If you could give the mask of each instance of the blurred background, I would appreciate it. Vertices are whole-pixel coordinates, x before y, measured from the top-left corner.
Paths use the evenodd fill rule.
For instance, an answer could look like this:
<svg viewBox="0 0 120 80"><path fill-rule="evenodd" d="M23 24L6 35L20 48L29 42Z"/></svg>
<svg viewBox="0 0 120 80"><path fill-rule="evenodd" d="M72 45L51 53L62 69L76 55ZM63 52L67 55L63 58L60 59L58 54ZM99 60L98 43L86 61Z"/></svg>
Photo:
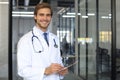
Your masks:
<svg viewBox="0 0 120 80"><path fill-rule="evenodd" d="M120 1L118 0L0 0L0 80L22 80L22 78L18 76L17 71L16 55L16 51L17 43L21 36L22 36L26 33L31 30L34 25L33 13L35 5L41 2L49 2L53 9L53 16L52 21L49 28L50 30L51 31L59 37L61 49L61 55L63 58L63 62L66 66L78 61L78 63L74 65L69 68L69 74L67 74L63 80L120 80L120 44L119 40L120 28L119 29L120 21L119 16L120 12L119 8L120 6Z"/></svg>

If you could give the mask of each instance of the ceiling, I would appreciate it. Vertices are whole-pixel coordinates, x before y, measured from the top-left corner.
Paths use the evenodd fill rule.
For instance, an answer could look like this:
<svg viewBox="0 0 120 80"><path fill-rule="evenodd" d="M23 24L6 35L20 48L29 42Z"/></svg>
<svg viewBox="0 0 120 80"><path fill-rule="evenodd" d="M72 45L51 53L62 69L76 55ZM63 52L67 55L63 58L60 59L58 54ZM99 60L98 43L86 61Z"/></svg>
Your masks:
<svg viewBox="0 0 120 80"><path fill-rule="evenodd" d="M57 0L57 6L60 7L74 7L74 0Z"/></svg>
<svg viewBox="0 0 120 80"><path fill-rule="evenodd" d="M18 0L18 5L21 6L26 6L26 5L29 6L33 6L40 2L40 0ZM17 4L17 1L15 0L16 2ZM27 4L28 2L28 5Z"/></svg>
<svg viewBox="0 0 120 80"><path fill-rule="evenodd" d="M76 1L74 0L12 0L13 2L13 11L33 11L36 4L40 3L41 2L47 2L51 4L53 8L54 11L58 13L64 13L64 11L71 7L73 7L74 10L75 7L74 2ZM104 14L103 13L106 15L110 13L110 7L111 9L110 5L110 1L109 0L105 1L107 0L100 0L99 3L99 9L100 13ZM96 1L98 0L88 0L88 3L87 4L89 4L88 7L89 12L94 13L96 12ZM86 6L85 5L86 3L85 0L80 0L80 4L79 5L81 9L81 13L84 13L85 15ZM72 11L74 12L76 11Z"/></svg>
<svg viewBox="0 0 120 80"><path fill-rule="evenodd" d="M14 9L12 10L17 9L23 9L21 10L28 9L26 10L30 9L31 10L32 8L32 11L36 4L37 4L41 2L46 2L51 3L52 6L56 5L55 6L54 8L59 7L65 7L63 8L68 7L74 7L74 4L75 0L12 0L13 2L13 7ZM109 4L111 2L109 0L105 1L107 0L100 0L99 2L100 6L99 4L101 11L102 9L106 10L110 8L110 6L105 4ZM96 5L95 7L96 1L97 0L88 0L88 2L90 5L89 4L89 9L95 9ZM85 0L80 0L81 4L80 2L81 9L83 7L85 7Z"/></svg>
<svg viewBox="0 0 120 80"><path fill-rule="evenodd" d="M69 7L74 6L74 0L13 0L13 7L19 7L17 8L28 7L33 7L37 4L41 2L46 2L50 3L52 1L57 2L57 7Z"/></svg>

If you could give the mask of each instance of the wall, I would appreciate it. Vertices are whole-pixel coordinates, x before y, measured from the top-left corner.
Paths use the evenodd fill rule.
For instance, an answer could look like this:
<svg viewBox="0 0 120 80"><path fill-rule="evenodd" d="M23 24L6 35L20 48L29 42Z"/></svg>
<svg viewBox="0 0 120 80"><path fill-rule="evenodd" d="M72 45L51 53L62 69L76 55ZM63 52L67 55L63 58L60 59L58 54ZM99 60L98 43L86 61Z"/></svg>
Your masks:
<svg viewBox="0 0 120 80"><path fill-rule="evenodd" d="M8 20L8 14L9 10L8 7L8 3L4 4L0 4L0 80L4 79L5 80L8 78L8 22L9 18ZM3 2L4 1L4 2L8 0L2 0L0 2Z"/></svg>
<svg viewBox="0 0 120 80"><path fill-rule="evenodd" d="M119 36L120 32L120 8L119 10L120 6L120 0L116 0L116 27L117 29L116 30L117 34L116 32L117 36L116 34L117 40L117 46L116 44L117 48L119 48L120 50L120 34Z"/></svg>

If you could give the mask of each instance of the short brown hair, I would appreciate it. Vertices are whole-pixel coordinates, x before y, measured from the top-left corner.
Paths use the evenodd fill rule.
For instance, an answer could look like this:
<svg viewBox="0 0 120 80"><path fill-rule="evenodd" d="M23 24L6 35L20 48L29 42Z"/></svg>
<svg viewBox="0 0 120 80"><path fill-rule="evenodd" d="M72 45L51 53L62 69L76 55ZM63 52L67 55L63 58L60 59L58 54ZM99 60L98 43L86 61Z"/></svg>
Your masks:
<svg viewBox="0 0 120 80"><path fill-rule="evenodd" d="M53 13L51 6L47 3L44 2L42 3L37 4L34 10L34 15L37 15L38 10L44 8L49 8L51 12L51 17Z"/></svg>

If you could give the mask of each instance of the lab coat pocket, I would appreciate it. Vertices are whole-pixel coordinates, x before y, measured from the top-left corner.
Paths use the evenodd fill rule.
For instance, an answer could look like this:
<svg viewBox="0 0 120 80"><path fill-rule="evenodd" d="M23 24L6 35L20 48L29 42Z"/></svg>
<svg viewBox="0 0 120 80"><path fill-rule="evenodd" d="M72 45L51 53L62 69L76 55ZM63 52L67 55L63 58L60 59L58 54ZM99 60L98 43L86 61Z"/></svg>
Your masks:
<svg viewBox="0 0 120 80"><path fill-rule="evenodd" d="M54 48L54 51L50 52L53 54L49 57L51 57L51 62L54 63L59 63L58 58L59 60L59 54L58 49Z"/></svg>

